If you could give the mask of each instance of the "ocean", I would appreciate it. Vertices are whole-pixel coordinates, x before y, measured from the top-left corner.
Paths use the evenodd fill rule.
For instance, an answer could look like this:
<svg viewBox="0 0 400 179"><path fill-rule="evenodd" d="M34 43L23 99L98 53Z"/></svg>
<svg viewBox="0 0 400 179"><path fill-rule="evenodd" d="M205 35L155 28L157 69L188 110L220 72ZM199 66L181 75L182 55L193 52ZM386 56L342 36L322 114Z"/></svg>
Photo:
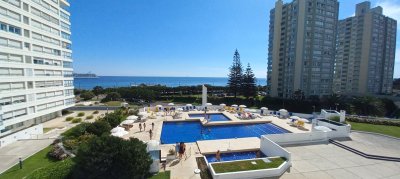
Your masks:
<svg viewBox="0 0 400 179"><path fill-rule="evenodd" d="M128 87L134 85L146 84L147 85L158 85L156 84L164 85L169 87L186 86L194 86L198 85L207 84L214 86L226 86L229 78L219 77L149 77L127 76L100 76L97 78L74 78L74 87L78 89L91 89L96 86L102 86L103 88L116 87ZM266 78L257 78L257 85L266 85Z"/></svg>

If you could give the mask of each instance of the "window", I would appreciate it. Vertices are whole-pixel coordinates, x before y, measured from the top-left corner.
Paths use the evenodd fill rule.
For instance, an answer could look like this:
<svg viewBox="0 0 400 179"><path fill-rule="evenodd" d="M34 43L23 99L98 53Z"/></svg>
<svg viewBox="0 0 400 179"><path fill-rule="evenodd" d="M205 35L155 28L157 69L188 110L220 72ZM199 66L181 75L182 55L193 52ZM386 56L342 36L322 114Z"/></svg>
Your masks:
<svg viewBox="0 0 400 179"><path fill-rule="evenodd" d="M63 38L67 40L70 40L70 35L64 32L61 32L62 39Z"/></svg>

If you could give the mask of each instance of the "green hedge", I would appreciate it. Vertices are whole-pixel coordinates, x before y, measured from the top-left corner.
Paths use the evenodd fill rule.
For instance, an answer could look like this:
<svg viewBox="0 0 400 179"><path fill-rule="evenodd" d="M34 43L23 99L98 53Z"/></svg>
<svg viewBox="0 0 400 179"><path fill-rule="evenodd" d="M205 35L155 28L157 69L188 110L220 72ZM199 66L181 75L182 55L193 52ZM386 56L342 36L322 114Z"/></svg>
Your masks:
<svg viewBox="0 0 400 179"><path fill-rule="evenodd" d="M94 116L92 115L90 115L85 117L87 118L85 119L89 120L94 118Z"/></svg>
<svg viewBox="0 0 400 179"><path fill-rule="evenodd" d="M346 117L346 121L354 122L359 123L364 123L378 125L397 126L400 127L400 121L381 120L371 119L364 118L350 117Z"/></svg>
<svg viewBox="0 0 400 179"><path fill-rule="evenodd" d="M33 172L33 173L26 177L26 179L51 179L58 178L56 179L70 178L70 174L74 164L72 160L70 159L66 159L66 160L58 162L54 164L47 167L41 168Z"/></svg>

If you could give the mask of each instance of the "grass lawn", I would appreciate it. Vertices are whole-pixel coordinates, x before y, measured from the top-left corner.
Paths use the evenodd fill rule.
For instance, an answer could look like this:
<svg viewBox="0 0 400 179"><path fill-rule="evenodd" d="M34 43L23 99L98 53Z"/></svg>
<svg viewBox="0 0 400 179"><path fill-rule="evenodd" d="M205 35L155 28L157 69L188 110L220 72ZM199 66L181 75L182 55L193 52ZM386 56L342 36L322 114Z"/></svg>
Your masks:
<svg viewBox="0 0 400 179"><path fill-rule="evenodd" d="M43 128L43 133L46 133L55 128Z"/></svg>
<svg viewBox="0 0 400 179"><path fill-rule="evenodd" d="M166 172L161 172L156 174L149 178L150 179L169 179L170 177L170 171L164 171Z"/></svg>
<svg viewBox="0 0 400 179"><path fill-rule="evenodd" d="M108 106L121 106L121 103L123 102L119 101L111 101L104 103Z"/></svg>
<svg viewBox="0 0 400 179"><path fill-rule="evenodd" d="M395 126L377 125L364 123L346 122L349 123L351 125L352 129L352 130L356 130L361 131L372 132L387 135L400 138L400 127Z"/></svg>
<svg viewBox="0 0 400 179"><path fill-rule="evenodd" d="M51 150L51 146L49 146L44 149L30 157L23 161L23 168L19 170L19 166L18 164L14 166L0 175L0 179L21 179L28 176L29 175L36 170L40 168L46 167L53 164L58 162L47 157L47 153Z"/></svg>
<svg viewBox="0 0 400 179"><path fill-rule="evenodd" d="M212 168L213 167L215 172L218 173L222 173L233 172L242 171L255 170L264 169L275 168L279 167L282 163L286 161L286 159L284 158L272 158L270 163L266 163L262 160L261 159L253 160L240 161L223 163L218 163L212 164ZM252 164L253 161L257 162L255 163L257 164Z"/></svg>

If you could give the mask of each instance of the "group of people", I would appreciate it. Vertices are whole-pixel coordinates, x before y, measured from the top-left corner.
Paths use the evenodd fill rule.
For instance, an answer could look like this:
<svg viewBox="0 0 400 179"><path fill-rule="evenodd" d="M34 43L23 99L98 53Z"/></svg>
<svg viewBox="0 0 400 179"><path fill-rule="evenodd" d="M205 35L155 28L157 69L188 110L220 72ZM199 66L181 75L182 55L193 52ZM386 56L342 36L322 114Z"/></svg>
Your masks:
<svg viewBox="0 0 400 179"><path fill-rule="evenodd" d="M186 144L183 142L177 142L175 147L176 153L177 153L180 160L181 160L183 156L184 154L186 159L187 158L186 151Z"/></svg>
<svg viewBox="0 0 400 179"><path fill-rule="evenodd" d="M154 128L155 124L153 122L151 123L152 129L149 130L150 141L152 139L153 135ZM139 127L140 133L142 131L142 127L143 127L143 131L146 131L146 124L144 121L142 125L142 123L139 123Z"/></svg>

